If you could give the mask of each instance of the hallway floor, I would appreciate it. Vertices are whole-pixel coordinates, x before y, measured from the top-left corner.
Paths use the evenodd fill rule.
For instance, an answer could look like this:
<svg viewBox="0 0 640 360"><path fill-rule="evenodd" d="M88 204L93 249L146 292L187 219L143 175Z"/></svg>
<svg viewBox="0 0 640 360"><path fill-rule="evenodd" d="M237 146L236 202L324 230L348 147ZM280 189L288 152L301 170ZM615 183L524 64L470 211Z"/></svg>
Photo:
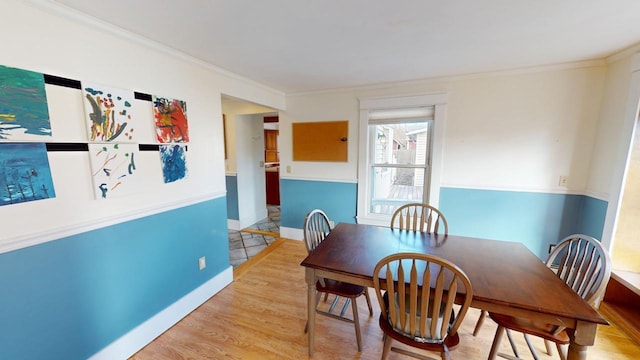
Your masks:
<svg viewBox="0 0 640 360"><path fill-rule="evenodd" d="M233 230L229 230L229 238L230 260L231 264L234 268L243 263L260 252L272 243L276 241L279 236L280 230L280 207L276 206L268 205L268 217L265 219L249 227L239 231Z"/></svg>

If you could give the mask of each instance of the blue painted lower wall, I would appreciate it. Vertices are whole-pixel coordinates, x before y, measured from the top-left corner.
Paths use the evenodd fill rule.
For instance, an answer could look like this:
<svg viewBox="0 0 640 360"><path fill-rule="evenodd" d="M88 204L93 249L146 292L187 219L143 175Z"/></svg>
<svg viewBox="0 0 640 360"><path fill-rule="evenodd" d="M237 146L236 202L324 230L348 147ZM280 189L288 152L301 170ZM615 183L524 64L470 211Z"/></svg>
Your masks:
<svg viewBox="0 0 640 360"><path fill-rule="evenodd" d="M305 217L308 212L316 208L322 209L333 222L337 223L341 222L350 223L355 223L356 210L357 204L357 184L353 183L335 182L313 181L285 179L281 179L280 183L281 213L281 226L286 227L300 229L303 227Z"/></svg>
<svg viewBox="0 0 640 360"><path fill-rule="evenodd" d="M583 213L581 219L580 228L582 233L589 235L597 239L602 239L603 229L604 229L605 217L608 205L608 202L590 197L586 196L584 198Z"/></svg>
<svg viewBox="0 0 640 360"><path fill-rule="evenodd" d="M441 188L439 208L443 211L448 221L450 234L521 242L542 259L547 257L549 244L555 243L564 237L573 233L583 233L601 239L608 202L581 195L452 188ZM357 196L357 184L348 183L281 179L281 208L282 226L298 229L302 229L305 214L313 208L322 208L334 222L355 223Z"/></svg>
<svg viewBox="0 0 640 360"><path fill-rule="evenodd" d="M227 213L228 219L239 220L238 192L237 180L237 176L233 176L227 175L226 180Z"/></svg>
<svg viewBox="0 0 640 360"><path fill-rule="evenodd" d="M0 255L0 359L86 359L229 267L226 201L223 197L212 200L18 250ZM198 268L198 258L206 255L207 267L201 272Z"/></svg>
<svg viewBox="0 0 640 360"><path fill-rule="evenodd" d="M541 259L546 258L550 245L573 233L582 233L601 238L607 203L584 195L576 195L541 193L450 188L442 188L440 195L440 208L446 216L451 234L520 242L524 244ZM585 221L585 215L590 219Z"/></svg>

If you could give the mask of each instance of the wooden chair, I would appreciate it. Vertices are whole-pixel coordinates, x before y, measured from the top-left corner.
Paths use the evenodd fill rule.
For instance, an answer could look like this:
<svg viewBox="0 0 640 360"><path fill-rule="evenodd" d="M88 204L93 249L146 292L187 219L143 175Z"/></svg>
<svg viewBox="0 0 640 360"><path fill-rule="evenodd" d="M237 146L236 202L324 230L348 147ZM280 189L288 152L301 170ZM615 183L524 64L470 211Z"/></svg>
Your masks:
<svg viewBox="0 0 640 360"><path fill-rule="evenodd" d="M322 294L325 293L325 302L327 299L327 295L331 294L336 296L328 311L323 311L317 310L318 314L325 315L337 319L353 323L355 328L358 350L362 352L361 336L356 299L362 295L365 296L371 317L373 314L371 301L366 287L342 282L330 279L319 278L316 284L316 306L318 303ZM305 243L308 253L312 252L326 237L330 231L330 224L328 218L324 212L318 209L314 209L306 215L303 232ZM345 303L339 315L333 313L334 308L340 297L346 298ZM353 320L344 316L347 307L350 302L352 306ZM308 329L308 322L304 329L306 333Z"/></svg>
<svg viewBox="0 0 640 360"><path fill-rule="evenodd" d="M381 310L379 323L384 335L382 359L386 359L390 351L394 351L417 358L428 359L427 357L402 349L390 347L393 340L419 349L438 352L444 360L449 359L449 351L460 343L458 330L468 309L472 299L472 286L466 274L455 265L444 259L432 255L415 253L401 253L388 256L378 262L373 274L374 286ZM454 307L456 298L461 305Z"/></svg>
<svg viewBox="0 0 640 360"><path fill-rule="evenodd" d="M580 296L597 309L604 295L611 272L611 263L608 253L597 240L589 236L580 234L575 234L567 237L557 244L545 264L551 269ZM547 353L551 354L551 343L555 343L561 359L566 360L567 354L565 345L569 344L570 340L565 328L557 325L543 324L529 320L490 312L489 316L497 323L498 327L488 359L493 360L497 355L510 359L514 358L504 354L496 354L504 330L509 329L524 333L527 344L535 359L538 357L531 343L527 334L539 337L544 339ZM517 352L512 342L512 347L517 358Z"/></svg>
<svg viewBox="0 0 640 360"><path fill-rule="evenodd" d="M448 235L448 225L445 216L436 208L427 204L419 203L410 203L402 206L397 209L392 216L390 225L391 229L409 230Z"/></svg>

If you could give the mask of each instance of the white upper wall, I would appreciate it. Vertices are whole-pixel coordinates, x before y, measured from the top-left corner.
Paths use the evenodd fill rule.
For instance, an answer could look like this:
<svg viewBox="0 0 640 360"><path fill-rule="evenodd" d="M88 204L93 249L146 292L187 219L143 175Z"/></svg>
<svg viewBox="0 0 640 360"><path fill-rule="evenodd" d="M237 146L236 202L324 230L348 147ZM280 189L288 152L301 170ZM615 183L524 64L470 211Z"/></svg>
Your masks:
<svg viewBox="0 0 640 360"><path fill-rule="evenodd" d="M640 98L640 53L632 54L637 48L631 50L615 59L610 61L608 70L597 140L593 148L593 164L590 179L590 190L596 193L603 192L608 202L607 212L603 232L602 241L608 248L613 241L625 180L627 163L630 153L634 129L638 114L638 102Z"/></svg>
<svg viewBox="0 0 640 360"><path fill-rule="evenodd" d="M591 156L599 118L606 68L602 62L569 65L562 68L538 69L534 71L503 73L415 82L329 93L312 93L287 97L287 111L280 113L281 169L291 166L291 174L281 170L282 177L345 181L354 181L357 177L358 99L366 97L393 96L429 93L445 93L449 96L444 136L442 186L525 191L569 193L584 193L588 186ZM349 120L349 163L292 162L291 154L291 122ZM568 187L559 187L560 175L569 177Z"/></svg>
<svg viewBox="0 0 640 360"><path fill-rule="evenodd" d="M285 98L282 93L171 52L157 44L148 44L142 39L115 34L74 15L62 12L54 6L44 9L13 0L5 0L0 7L0 11L6 15L0 23L0 38L3 48L0 54L0 64L78 80L90 81L115 87L180 99L187 102L190 139L187 161L189 172L187 179L164 185L161 177L159 155L154 152L141 153L138 166L145 177L145 192L129 196L101 201L95 200L92 192L88 152L48 152L57 198L0 207L0 218L5 219L0 244L0 252L6 251L130 218L225 195L221 92L275 108L284 106ZM44 142L85 142L82 101L80 90L47 86L50 106L53 137ZM151 140L154 136L148 132L146 137Z"/></svg>
<svg viewBox="0 0 640 360"><path fill-rule="evenodd" d="M592 163L592 169L589 180L589 191L598 197L608 197L612 189L612 177L620 166L624 162L628 152L631 136L625 117L629 100L629 95L631 75L631 57L625 57L608 64L606 80L604 87L602 106L599 114L600 122L597 130L598 136L593 146Z"/></svg>
<svg viewBox="0 0 640 360"><path fill-rule="evenodd" d="M273 114L274 109L248 102L228 98L222 100L222 111L225 116L226 122L226 130L225 128L227 147L227 158L225 162L225 169L228 174L235 174L237 171L238 163L237 155L238 149L237 136L250 136L247 134L237 134L237 127L236 123L240 115L259 114Z"/></svg>

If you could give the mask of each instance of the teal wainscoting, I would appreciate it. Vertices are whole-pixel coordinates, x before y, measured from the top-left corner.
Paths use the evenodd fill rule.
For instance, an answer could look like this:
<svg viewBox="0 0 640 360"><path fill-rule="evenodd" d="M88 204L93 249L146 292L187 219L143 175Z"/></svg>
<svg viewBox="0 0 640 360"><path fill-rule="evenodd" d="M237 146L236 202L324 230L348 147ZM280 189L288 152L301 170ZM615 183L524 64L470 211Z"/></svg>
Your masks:
<svg viewBox="0 0 640 360"><path fill-rule="evenodd" d="M227 175L226 178L227 215L228 219L235 220L239 220L238 194L237 176Z"/></svg>
<svg viewBox="0 0 640 360"><path fill-rule="evenodd" d="M581 219L580 228L582 233L592 236L600 240L602 237L607 209L608 205L607 201L585 196L584 201L583 213Z"/></svg>
<svg viewBox="0 0 640 360"><path fill-rule="evenodd" d="M86 359L209 280L229 267L225 196L216 199L79 234L0 255L0 323L3 330L0 339L0 359ZM198 268L198 257L207 257L207 267L201 272Z"/></svg>
<svg viewBox="0 0 640 360"><path fill-rule="evenodd" d="M606 202L579 195L487 190L452 188L441 188L440 197L440 208L448 220L450 234L483 238L521 242L542 259L547 257L549 245L572 233L585 233L600 239L606 211Z"/></svg>
<svg viewBox="0 0 640 360"><path fill-rule="evenodd" d="M357 184L353 183L281 179L280 187L281 205L281 226L298 229L303 229L305 215L312 209L319 208L323 210L333 222L355 223L357 194Z"/></svg>

